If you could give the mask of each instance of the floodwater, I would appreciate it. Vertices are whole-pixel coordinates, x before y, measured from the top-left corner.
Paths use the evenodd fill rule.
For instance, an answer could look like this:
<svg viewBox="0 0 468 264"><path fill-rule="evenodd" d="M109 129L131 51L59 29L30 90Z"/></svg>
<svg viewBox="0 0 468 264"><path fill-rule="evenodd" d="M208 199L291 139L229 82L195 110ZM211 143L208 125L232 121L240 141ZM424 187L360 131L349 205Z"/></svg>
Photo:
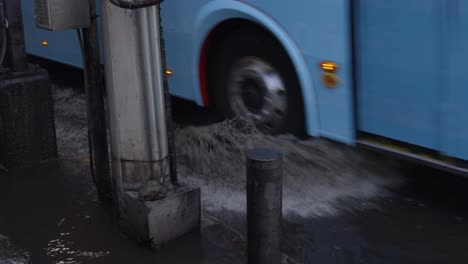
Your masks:
<svg viewBox="0 0 468 264"><path fill-rule="evenodd" d="M408 168L404 173L408 180L404 185L393 191L391 196L376 201L378 208L356 212L345 212L339 217L330 217L309 219L298 226L300 232L296 235L304 234L302 242L305 263L372 263L406 263L410 264L423 263L468 263L468 254L466 247L468 240L468 214L466 202L468 196L466 192L467 180L421 168Z"/></svg>
<svg viewBox="0 0 468 264"><path fill-rule="evenodd" d="M0 233L9 238L11 243L21 250L18 254L12 248L0 250L0 263L28 263L27 258L32 263L74 264L79 263L206 263L240 263L244 256L235 251L227 239L233 237L221 229L217 223L204 217L202 231L191 234L165 247L156 254L150 250L127 239L121 235L112 215L112 210L99 203L89 173L81 163L69 160L40 165L28 169L14 170L1 177L0 191L1 195L0 204L1 211L0 224ZM24 256L24 260L16 260L10 255Z"/></svg>
<svg viewBox="0 0 468 264"><path fill-rule="evenodd" d="M99 204L89 174L80 162L70 160L46 164L28 169L16 170L1 174L0 189L0 234L0 264L15 263L245 263L243 252L244 242L244 214L236 211L220 210L216 216L228 221L232 230L214 220L206 220L200 232L192 234L169 245L160 252L155 253L126 239L120 234L112 216L112 211ZM356 201L343 201L341 211L333 215L324 216L296 217L287 216L284 225L284 239L283 252L303 263L468 263L468 255L466 248L468 241L468 212L466 208L467 195L465 190L468 186L465 180L448 175L441 175L430 170L408 168L405 173L421 173L413 178L409 174L407 182L383 197L369 200L375 206L356 208ZM10 240L6 248L6 236Z"/></svg>
<svg viewBox="0 0 468 264"><path fill-rule="evenodd" d="M217 117L188 103L176 99L174 117L179 126L176 132L179 175L182 180L197 184L202 188L203 223L200 231L172 243L158 252L153 252L126 239L119 233L111 209L99 204L87 165L86 115L84 96L74 90L56 86L54 91L60 160L26 169L0 171L0 259L1 263L245 263L245 182L244 153L246 149L257 146L268 146L281 149L285 153L284 176L284 197L283 252L293 263L468 263L468 212L466 203L468 183L466 179L429 169L417 167L365 151L318 139L299 140L291 136L263 136L247 124L240 126L235 121L219 122Z"/></svg>
<svg viewBox="0 0 468 264"><path fill-rule="evenodd" d="M208 195L203 198L204 208L245 235L244 155L245 149L256 146L268 146L281 149L285 155L283 187L284 191L283 203L284 209L283 252L303 263L468 263L468 253L465 249L468 242L467 179L439 171L413 165L370 152L358 150L327 141L317 139L302 141L290 136L268 136L262 135L248 127L234 128L231 122L221 122L210 126L182 127L176 133L178 140L184 144L177 144L181 166L193 174L186 173L185 180L197 183ZM208 164L218 164L214 168Z"/></svg>

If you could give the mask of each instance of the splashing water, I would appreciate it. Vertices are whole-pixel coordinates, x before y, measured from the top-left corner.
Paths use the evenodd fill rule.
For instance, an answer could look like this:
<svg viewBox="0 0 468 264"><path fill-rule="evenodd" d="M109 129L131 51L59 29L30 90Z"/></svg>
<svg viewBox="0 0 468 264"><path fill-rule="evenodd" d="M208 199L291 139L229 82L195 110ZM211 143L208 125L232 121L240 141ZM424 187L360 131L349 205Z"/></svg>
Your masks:
<svg viewBox="0 0 468 264"><path fill-rule="evenodd" d="M209 211L230 211L245 212L246 205L245 196L245 151L250 148L257 147L272 147L282 150L284 154L283 205L285 215L305 217L331 215L337 214L340 208L339 204L344 200L352 201L355 208L368 207L372 205L365 202L370 199L387 195L386 188L399 184L400 180L397 175L395 164L371 155L369 153L322 139L314 139L301 141L291 135L275 136L264 135L260 133L248 122L236 120L230 120L204 127L191 127L176 129L176 149L178 157L179 171L182 179L202 187L202 197L204 208Z"/></svg>
<svg viewBox="0 0 468 264"><path fill-rule="evenodd" d="M86 102L85 95L71 88L53 86L53 92L55 113L57 141L59 156L66 159L73 158L77 156L88 155L88 148L87 127L88 125L86 111Z"/></svg>
<svg viewBox="0 0 468 264"><path fill-rule="evenodd" d="M368 200L388 194L386 188L398 185L401 180L397 175L396 166L390 162L353 148L321 139L301 141L290 135L276 136L262 135L252 124L244 120L236 119L202 127L190 127L176 129L176 150L178 157L178 169L182 179L201 187L203 191L203 207L209 211L224 211L245 212L245 150L254 147L274 147L282 150L285 156L284 165L284 193L283 206L285 215L312 216L335 215L340 211L343 200L350 202L354 208L367 208L372 205ZM70 88L54 86L54 91L56 122L59 151L62 158L74 158L88 155L86 108L85 96Z"/></svg>

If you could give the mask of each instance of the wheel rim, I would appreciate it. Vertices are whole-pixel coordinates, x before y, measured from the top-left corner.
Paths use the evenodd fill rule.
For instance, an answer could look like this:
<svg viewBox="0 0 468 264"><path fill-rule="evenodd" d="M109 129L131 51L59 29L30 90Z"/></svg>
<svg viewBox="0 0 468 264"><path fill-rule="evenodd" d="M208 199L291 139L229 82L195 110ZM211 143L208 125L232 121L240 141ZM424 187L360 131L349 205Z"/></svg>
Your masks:
<svg viewBox="0 0 468 264"><path fill-rule="evenodd" d="M235 115L247 117L252 120L259 129L268 132L272 132L278 129L282 126L287 115L287 92L283 81L278 71L266 61L256 57L245 57L236 62L231 69L228 76L227 91L227 95L230 106Z"/></svg>

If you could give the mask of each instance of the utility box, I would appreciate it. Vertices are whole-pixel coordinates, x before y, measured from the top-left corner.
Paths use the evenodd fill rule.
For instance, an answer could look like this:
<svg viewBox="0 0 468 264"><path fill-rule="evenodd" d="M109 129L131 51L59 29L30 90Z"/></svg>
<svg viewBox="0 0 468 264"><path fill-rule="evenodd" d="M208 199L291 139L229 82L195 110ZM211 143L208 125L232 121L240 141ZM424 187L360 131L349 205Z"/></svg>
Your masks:
<svg viewBox="0 0 468 264"><path fill-rule="evenodd" d="M89 26L90 22L89 0L35 0L35 16L38 27L53 31L75 29Z"/></svg>
<svg viewBox="0 0 468 264"><path fill-rule="evenodd" d="M39 67L30 65L27 72L0 71L0 162L7 168L23 167L40 163L48 160L57 158L57 151L53 103L50 80L47 71Z"/></svg>

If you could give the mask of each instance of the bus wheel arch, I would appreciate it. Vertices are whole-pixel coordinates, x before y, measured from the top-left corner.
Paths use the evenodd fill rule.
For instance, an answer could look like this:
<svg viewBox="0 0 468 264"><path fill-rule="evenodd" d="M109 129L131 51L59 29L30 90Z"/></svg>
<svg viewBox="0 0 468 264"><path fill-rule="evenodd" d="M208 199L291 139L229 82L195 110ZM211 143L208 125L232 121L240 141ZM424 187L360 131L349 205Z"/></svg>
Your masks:
<svg viewBox="0 0 468 264"><path fill-rule="evenodd" d="M227 60L233 60L232 56L225 54L230 52L222 51L228 46L235 48L238 54L244 54L249 55L248 52L259 53L251 62L256 63L258 68L268 68L270 64L277 65L283 79L279 82L284 81L288 91L288 116L284 119L288 124L282 129L272 129L273 133L292 132L299 135L303 135L306 131L313 135L306 127L306 117L307 111L304 103L305 97L303 84L288 51L280 40L270 31L265 27L247 19L234 18L229 19L217 24L215 28L211 30L204 42L200 55L199 74L203 102L212 106L226 106L228 102L222 102L226 95L225 87L221 92L219 78L224 78L228 79L225 73L223 74L222 67L226 68L223 56ZM259 51L258 47L249 48L249 42L257 42L259 41L270 43L269 45L264 45L268 51ZM274 54L278 54L285 63L279 63ZM281 113L281 107L276 107L273 111ZM273 113L269 119L274 120L276 118ZM262 44L251 43L253 46ZM221 65L221 69L216 68ZM234 44L230 42L238 42Z"/></svg>

